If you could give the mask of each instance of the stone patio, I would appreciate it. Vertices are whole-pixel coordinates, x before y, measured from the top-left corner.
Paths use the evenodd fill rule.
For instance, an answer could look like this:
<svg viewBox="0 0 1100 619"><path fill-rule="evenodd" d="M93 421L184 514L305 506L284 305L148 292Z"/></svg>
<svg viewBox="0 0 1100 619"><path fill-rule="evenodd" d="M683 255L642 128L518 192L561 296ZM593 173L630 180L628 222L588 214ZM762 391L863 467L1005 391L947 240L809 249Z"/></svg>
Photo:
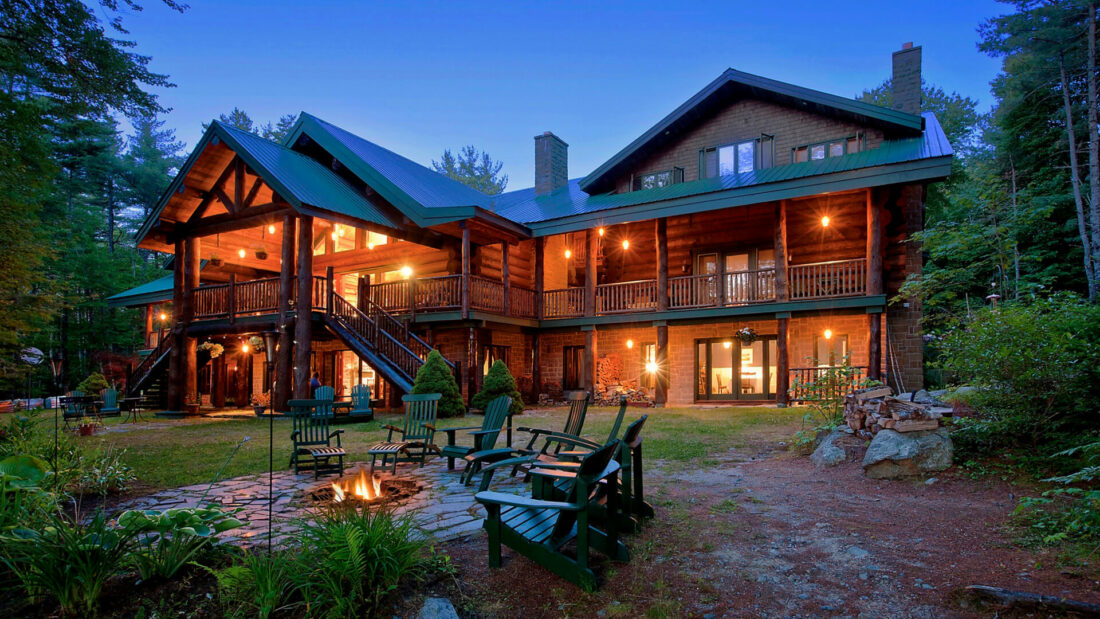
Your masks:
<svg viewBox="0 0 1100 619"><path fill-rule="evenodd" d="M162 491L121 504L118 510L137 509L162 510L179 507L191 507L213 503L230 509L243 508L237 517L246 523L244 527L224 532L219 537L224 541L249 546L266 542L268 529L268 505L272 502L272 536L275 544L280 544L296 527L296 520L308 516L315 507L307 493L322 484L337 480L332 474L315 481L312 473L296 475L291 471L281 470L273 474L272 484L273 494L268 494L268 474L244 476L220 481L214 484L199 484ZM473 534L480 530L485 513L484 508L474 500L475 487L465 487L460 482L461 463L457 463L454 471L447 470L445 458L436 458L419 468L415 465L398 465L398 478L414 478L422 487L415 495L399 504L393 511L398 515L409 515L423 535L442 541ZM493 490L521 493L526 490L520 478L512 478L501 470L493 479ZM345 469L345 476L357 474L360 467L369 470L369 463L351 462ZM392 475L376 467L376 473L384 479Z"/></svg>

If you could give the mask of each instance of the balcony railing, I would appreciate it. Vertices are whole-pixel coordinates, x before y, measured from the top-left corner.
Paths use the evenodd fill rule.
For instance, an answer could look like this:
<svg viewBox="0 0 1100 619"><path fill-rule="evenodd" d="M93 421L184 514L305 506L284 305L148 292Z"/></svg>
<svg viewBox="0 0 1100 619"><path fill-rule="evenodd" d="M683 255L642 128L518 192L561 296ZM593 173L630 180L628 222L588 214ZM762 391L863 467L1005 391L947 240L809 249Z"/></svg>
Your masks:
<svg viewBox="0 0 1100 619"><path fill-rule="evenodd" d="M668 310L679 310L715 307L733 307L774 301L778 298L775 268L668 278ZM482 312L531 319L558 319L583 317L585 313L585 288L575 287L543 291L541 302L534 290L517 286L506 286L499 280L472 274L469 279L469 308ZM463 275L447 275L369 285L368 301L387 312L400 315L415 313L461 310L463 301ZM272 313L278 309L279 278L270 278L237 283L205 285L194 289L195 318L206 319ZM864 295L866 290L866 266L864 258L789 266L788 271L789 300L802 300ZM596 287L595 309L597 315L655 312L659 305L657 279L601 284ZM324 277L314 277L312 284L312 309L326 310L329 281Z"/></svg>

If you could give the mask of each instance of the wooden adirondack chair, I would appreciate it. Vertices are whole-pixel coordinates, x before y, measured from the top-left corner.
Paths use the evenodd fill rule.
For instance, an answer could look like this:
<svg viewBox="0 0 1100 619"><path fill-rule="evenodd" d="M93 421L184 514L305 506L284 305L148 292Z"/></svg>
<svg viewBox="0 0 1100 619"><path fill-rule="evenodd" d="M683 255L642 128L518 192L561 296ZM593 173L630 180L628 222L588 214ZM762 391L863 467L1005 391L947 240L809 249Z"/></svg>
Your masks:
<svg viewBox="0 0 1100 619"><path fill-rule="evenodd" d="M62 404L64 408L62 415L66 430L72 430L74 425L79 425L86 414L86 405L80 400L85 394L79 390L74 390L69 392L68 397L62 399Z"/></svg>
<svg viewBox="0 0 1100 619"><path fill-rule="evenodd" d="M620 406L607 440L603 444L578 436L555 432L547 435L543 451L539 454L535 465L541 466L543 462L576 461L607 443L618 439L620 430L628 405L627 397L623 395L620 399ZM556 450L552 453L548 451L549 444L558 443ZM571 449L561 449L567 446Z"/></svg>
<svg viewBox="0 0 1100 619"><path fill-rule="evenodd" d="M329 386L321 386L314 390L314 401L324 402L318 406L315 414L320 415L325 415L332 419L333 415L333 405L335 398L335 391L333 387Z"/></svg>
<svg viewBox="0 0 1100 619"><path fill-rule="evenodd" d="M618 507L617 496L619 464L612 459L619 447L618 441L606 445L584 457L577 472L572 478L564 500L549 501L487 490L493 469L502 465L512 465L510 460L487 466L482 481L482 489L474 496L488 511L484 526L488 533L490 568L501 568L501 543L506 545L558 575L587 591L594 591L597 587L596 578L588 563L590 549L594 548L613 560L629 561L629 550L618 540L617 517L606 518L606 527L600 529L592 520L592 510L596 505L598 488L602 485L611 489L606 498L606 509L616 514ZM576 538L576 560L562 552L562 546Z"/></svg>
<svg viewBox="0 0 1100 619"><path fill-rule="evenodd" d="M399 461L407 462L418 461L422 467L429 451L438 454L440 450L433 442L436 429L435 424L438 405L442 395L438 393L432 394L412 394L401 397L405 407L404 428L388 425L382 426L389 431L387 440L376 444L367 451L371 458L371 474L375 468L375 461L378 456L382 456L382 466L385 467L388 458L392 457L394 475ZM401 440L394 442L393 437L395 432L401 435Z"/></svg>
<svg viewBox="0 0 1100 619"><path fill-rule="evenodd" d="M373 410L371 406L370 398L371 394L369 385L359 384L352 387L351 392L352 405L348 415L352 417L363 418L362 421L369 421L373 420Z"/></svg>
<svg viewBox="0 0 1100 619"><path fill-rule="evenodd" d="M500 396L489 403L485 411L482 426L476 426L444 429L448 436L448 444L441 449L441 455L447 458L449 471L454 469L454 459L459 458L464 458L471 453L492 449L498 439L508 414L512 399L508 396ZM469 446L455 444L456 434L461 431L467 431L473 437L473 444ZM468 461L461 478L464 484L469 476L475 473Z"/></svg>
<svg viewBox="0 0 1100 619"><path fill-rule="evenodd" d="M112 388L108 388L103 390L101 394L102 400L102 406L100 409L100 416L114 416L116 417L121 415L121 410L118 405L118 391Z"/></svg>
<svg viewBox="0 0 1100 619"><path fill-rule="evenodd" d="M289 400L288 404L293 422L293 430L290 436L293 443L291 462L296 476L307 458L316 480L322 472L334 472L342 476L343 468L343 459L347 452L341 447L340 436L344 430L330 431L331 415L318 414L317 410L322 410L326 402L319 400ZM332 437L336 437L336 446L331 445ZM330 462L334 457L339 463L334 465Z"/></svg>

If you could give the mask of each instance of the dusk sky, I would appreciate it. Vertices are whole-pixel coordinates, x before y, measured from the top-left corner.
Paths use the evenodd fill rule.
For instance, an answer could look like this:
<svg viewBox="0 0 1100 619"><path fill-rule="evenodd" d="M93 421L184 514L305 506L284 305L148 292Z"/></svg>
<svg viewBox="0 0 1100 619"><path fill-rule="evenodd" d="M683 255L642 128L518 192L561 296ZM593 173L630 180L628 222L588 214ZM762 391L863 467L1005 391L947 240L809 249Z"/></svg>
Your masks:
<svg viewBox="0 0 1100 619"><path fill-rule="evenodd" d="M569 143L570 177L584 176L729 67L843 96L853 96L889 77L891 53L907 41L923 46L923 74L928 83L977 99L983 112L993 103L988 88L1001 63L977 51L977 25L1009 8L992 1L956 2L599 2L506 3L422 2L409 3L191 0L191 9L181 16L150 0L144 12L125 17L140 53L152 56L151 69L168 74L178 87L161 92L162 102L173 110L165 119L190 148L201 136L201 123L239 106L261 123L302 109L425 165L446 149L472 143L503 162L511 191L533 184L533 136L549 129Z"/></svg>

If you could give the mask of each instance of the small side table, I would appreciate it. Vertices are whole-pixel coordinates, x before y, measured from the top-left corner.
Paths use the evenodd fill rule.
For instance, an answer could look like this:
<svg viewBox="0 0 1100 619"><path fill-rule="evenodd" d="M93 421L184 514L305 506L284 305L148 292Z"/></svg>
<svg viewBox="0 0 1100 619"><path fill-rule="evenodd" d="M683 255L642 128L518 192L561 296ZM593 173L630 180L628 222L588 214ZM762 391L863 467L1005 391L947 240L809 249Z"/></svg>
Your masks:
<svg viewBox="0 0 1100 619"><path fill-rule="evenodd" d="M142 406L142 398L138 397L129 397L122 400L123 404L127 405L126 417L124 418L122 423L130 422L135 423L141 420Z"/></svg>

